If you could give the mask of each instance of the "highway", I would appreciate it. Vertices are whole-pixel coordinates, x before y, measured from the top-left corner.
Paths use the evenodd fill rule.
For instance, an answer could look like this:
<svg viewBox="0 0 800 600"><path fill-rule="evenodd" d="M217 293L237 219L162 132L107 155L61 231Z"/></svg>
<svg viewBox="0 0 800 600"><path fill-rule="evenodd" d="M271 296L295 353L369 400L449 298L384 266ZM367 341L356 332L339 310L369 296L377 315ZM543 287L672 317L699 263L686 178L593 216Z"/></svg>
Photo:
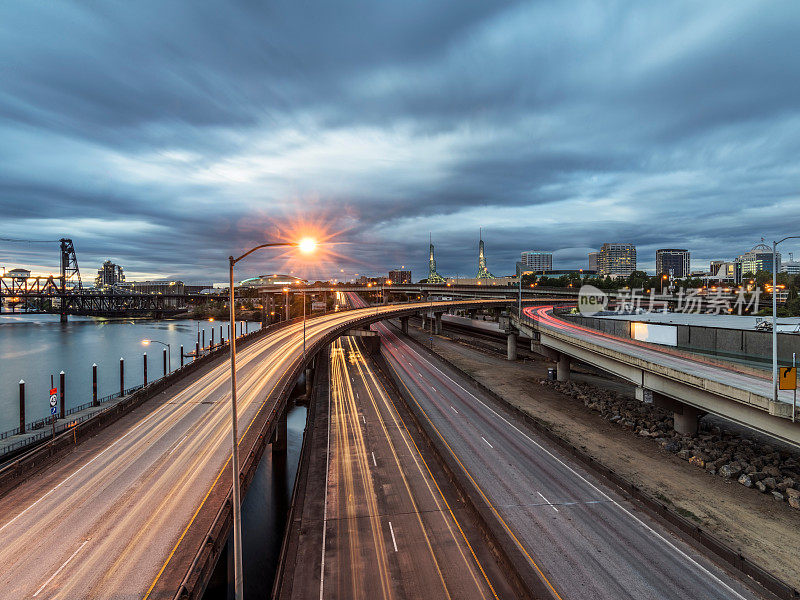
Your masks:
<svg viewBox="0 0 800 600"><path fill-rule="evenodd" d="M334 343L331 354L328 435L328 461L322 529L320 573L318 578L310 578L307 571L300 570L295 576L307 581L295 581L292 598L370 599L417 598L487 599L496 598L495 590L432 473L410 435L392 400L376 376L359 343L353 337L344 337Z"/></svg>
<svg viewBox="0 0 800 600"><path fill-rule="evenodd" d="M230 463L230 425L229 364L221 360L213 368L182 382L76 448L73 452L27 480L0 499L0 528L3 599L32 598L112 598L116 600L148 598L214 486ZM302 358L303 324L295 324L271 333L239 352L238 364L240 440L246 433L262 405L287 369ZM308 345L359 317L389 313L399 307L383 307L334 313L307 321Z"/></svg>
<svg viewBox="0 0 800 600"><path fill-rule="evenodd" d="M544 581L553 598L574 599L732 599L738 600L758 598L754 593L621 497L616 491L590 475L551 444L515 422L496 402L464 385L455 371L382 323L372 327L382 335L382 352L441 443L455 458L526 560L531 571Z"/></svg>
<svg viewBox="0 0 800 600"><path fill-rule="evenodd" d="M530 318L536 320L542 328L555 330L575 338L591 342L627 355L641 358L700 378L725 384L768 398L772 398L772 381L770 376L759 377L748 372L739 372L735 364L731 363L723 367L698 355L694 356L687 352L667 347L655 348L651 345L631 339L625 339L614 336L561 319L552 314L553 306L525 307L522 312ZM793 400L791 391L785 390L779 392L778 401L791 404Z"/></svg>

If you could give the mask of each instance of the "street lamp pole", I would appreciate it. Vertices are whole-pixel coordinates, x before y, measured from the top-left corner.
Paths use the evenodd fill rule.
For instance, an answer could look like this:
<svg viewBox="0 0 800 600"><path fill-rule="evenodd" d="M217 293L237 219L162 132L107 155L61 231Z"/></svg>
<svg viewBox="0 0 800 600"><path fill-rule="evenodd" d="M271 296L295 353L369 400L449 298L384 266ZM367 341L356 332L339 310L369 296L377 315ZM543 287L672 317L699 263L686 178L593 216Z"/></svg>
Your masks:
<svg viewBox="0 0 800 600"><path fill-rule="evenodd" d="M777 334L777 323L776 319L777 305L777 254L776 256L777 245L789 239L800 239L800 236L788 236L773 242L772 251L773 249L773 267L772 304L772 372L773 394L773 402L778 403L779 380L778 375L778 357Z"/></svg>
<svg viewBox="0 0 800 600"><path fill-rule="evenodd" d="M234 586L235 600L243 600L242 536L241 521L240 477L238 443L238 426L236 384L236 345L235 336L230 337L231 392L232 446L232 474L233 520ZM235 323L234 265L238 262L257 250L268 247L285 246L299 246L303 248L304 242L299 243L287 242L260 244L237 258L229 256L229 315L230 323ZM308 240L309 245L314 243Z"/></svg>
<svg viewBox="0 0 800 600"><path fill-rule="evenodd" d="M151 339L146 339L142 341L145 346L151 343L158 343L166 347L168 352L168 369L171 374L171 348L170 344L162 342L157 340Z"/></svg>

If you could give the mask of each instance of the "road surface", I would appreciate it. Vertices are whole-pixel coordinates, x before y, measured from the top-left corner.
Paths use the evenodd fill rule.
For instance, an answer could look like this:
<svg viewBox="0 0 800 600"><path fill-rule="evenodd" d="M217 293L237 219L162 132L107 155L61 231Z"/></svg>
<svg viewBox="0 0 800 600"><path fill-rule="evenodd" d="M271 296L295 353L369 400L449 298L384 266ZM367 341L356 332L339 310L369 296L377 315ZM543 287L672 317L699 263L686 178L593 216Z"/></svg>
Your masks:
<svg viewBox="0 0 800 600"><path fill-rule="evenodd" d="M495 590L433 475L406 428L392 401L363 355L361 346L350 336L336 342L332 347L328 443L328 464L323 519L322 558L319 578L314 578L314 591L309 593L309 586L295 583L292 597L305 598L390 600L396 598L487 599L496 598ZM297 573L308 579L308 574L299 568Z"/></svg>
<svg viewBox="0 0 800 600"><path fill-rule="evenodd" d="M81 445L76 450L0 498L0 557L3 599L98 598L121 600L148 598L179 543L200 510L214 483L228 466L230 455L230 375L228 362L222 361L202 374L184 381ZM295 324L267 335L238 353L239 432L242 437L286 369L303 355L303 325ZM362 315L393 310L392 306L331 314L308 321L307 335L310 342Z"/></svg>
<svg viewBox="0 0 800 600"><path fill-rule="evenodd" d="M530 568L545 582L554 598L591 599L750 600L758 597L730 575L636 509L613 490L591 476L544 439L518 425L492 399L472 390L447 366L382 323L372 327L381 333L384 355L438 437L459 462L526 559Z"/></svg>

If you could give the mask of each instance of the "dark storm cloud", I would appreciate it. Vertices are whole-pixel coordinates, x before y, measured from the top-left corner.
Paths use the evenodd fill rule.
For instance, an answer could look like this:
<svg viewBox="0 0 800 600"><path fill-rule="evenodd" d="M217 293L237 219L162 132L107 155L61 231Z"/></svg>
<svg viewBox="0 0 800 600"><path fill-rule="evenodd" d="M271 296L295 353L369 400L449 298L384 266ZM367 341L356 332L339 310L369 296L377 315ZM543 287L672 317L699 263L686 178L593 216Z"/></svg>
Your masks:
<svg viewBox="0 0 800 600"><path fill-rule="evenodd" d="M112 257L134 272L207 280L220 278L226 254L262 239L295 212L322 214L331 231L340 231L347 272L377 272L405 263L421 278L426 272L428 231L433 233L441 273L474 274L478 227L484 226L490 268L497 274L510 273L521 249L555 250L557 267L584 266L586 252L607 241L631 241L639 246L640 265L652 266L655 247L690 247L696 264L741 253L760 239L799 231L800 67L796 30L800 9L795 2L754 3L516 2L284 2L6 3L0 10L0 201L4 238L74 237L84 270ZM1 246L2 264L53 264L51 250ZM260 257L249 268L268 270L274 263Z"/></svg>

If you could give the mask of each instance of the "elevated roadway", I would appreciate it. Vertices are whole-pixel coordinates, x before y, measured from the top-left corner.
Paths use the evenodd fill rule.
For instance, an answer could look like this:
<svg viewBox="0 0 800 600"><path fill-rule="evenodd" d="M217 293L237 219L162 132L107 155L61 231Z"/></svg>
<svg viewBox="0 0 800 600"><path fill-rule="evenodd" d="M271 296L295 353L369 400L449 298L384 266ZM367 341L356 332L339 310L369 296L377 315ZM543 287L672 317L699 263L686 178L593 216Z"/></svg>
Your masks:
<svg viewBox="0 0 800 600"><path fill-rule="evenodd" d="M570 359L576 359L604 370L631 382L641 389L651 391L654 402L675 411L676 429L683 432L697 431L697 418L707 411L800 447L800 423L792 422L792 391L781 391L777 402L772 401L772 380L754 371L678 350L614 336L578 325L553 314L553 306L524 307L522 319L515 315L510 319L513 327L537 340L543 349L559 361L559 379L568 379Z"/></svg>
<svg viewBox="0 0 800 600"><path fill-rule="evenodd" d="M225 508L230 488L230 427L229 364L221 360L190 379L185 380L79 446L72 453L28 478L0 499L0 561L3 565L3 598L111 598L115 599L172 598L201 548L211 523ZM240 439L268 434L285 407L283 392L310 360L315 351L349 329L392 316L405 316L424 310L501 305L503 300L472 301L393 305L341 312L310 319L306 326L307 354L303 354L303 324L297 323L266 335L240 352L238 364Z"/></svg>

